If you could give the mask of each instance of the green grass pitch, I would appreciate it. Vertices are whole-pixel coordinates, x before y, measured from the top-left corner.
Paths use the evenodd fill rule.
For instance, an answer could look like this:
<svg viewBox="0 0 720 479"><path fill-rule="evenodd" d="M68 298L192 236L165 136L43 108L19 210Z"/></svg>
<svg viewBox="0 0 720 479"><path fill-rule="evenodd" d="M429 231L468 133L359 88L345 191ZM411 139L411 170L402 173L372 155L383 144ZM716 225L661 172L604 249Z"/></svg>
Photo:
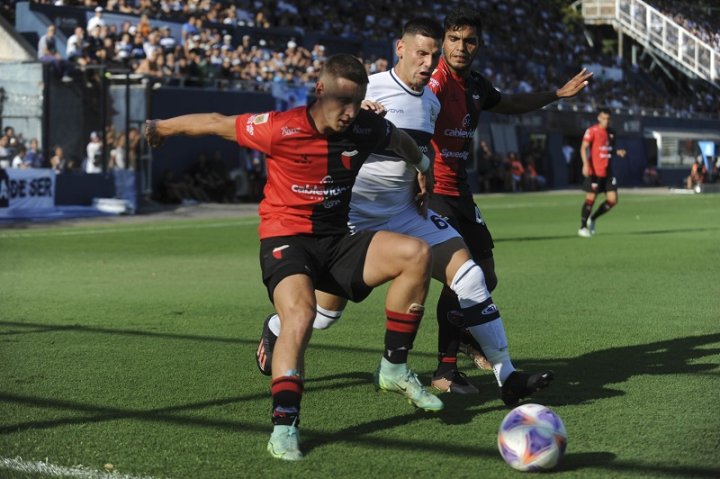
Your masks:
<svg viewBox="0 0 720 479"><path fill-rule="evenodd" d="M0 229L0 478L58 477L41 472L20 472L8 466L9 459L81 468L90 477L213 478L358 477L362 478L517 477L496 452L496 431L505 414L492 376L461 357L460 366L481 389L479 397L443 397L447 408L438 414L417 413L399 396L374 392L371 376L382 352L384 287L377 289L365 303L350 305L339 324L315 334L309 347L301 433L306 460L289 464L271 458L265 449L270 430L269 380L257 372L253 358L263 319L272 310L260 278L256 217ZM620 191L620 205L597 222L598 235L587 240L576 236L583 194L576 192L481 196L477 200L496 240L495 257L500 284L493 296L501 310L516 367L527 369L553 368L557 381L533 400L553 408L564 419L569 435L568 453L552 477L608 478L720 477L720 195L670 195ZM426 384L435 365L436 326L433 309L440 285L432 284L425 318L409 362ZM112 464L113 475L104 474L106 464Z"/></svg>

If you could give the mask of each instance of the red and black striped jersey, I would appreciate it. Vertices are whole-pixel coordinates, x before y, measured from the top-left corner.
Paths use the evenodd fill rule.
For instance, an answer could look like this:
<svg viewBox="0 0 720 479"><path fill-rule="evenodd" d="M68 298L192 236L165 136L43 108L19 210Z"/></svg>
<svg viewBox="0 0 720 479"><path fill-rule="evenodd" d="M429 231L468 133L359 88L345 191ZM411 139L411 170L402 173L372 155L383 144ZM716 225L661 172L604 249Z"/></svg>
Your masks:
<svg viewBox="0 0 720 479"><path fill-rule="evenodd" d="M612 176L610 165L614 141L614 134L612 130L608 128L602 128L598 123L587 129L583 137L583 142L587 142L590 146L589 168L591 176L603 177Z"/></svg>
<svg viewBox="0 0 720 479"><path fill-rule="evenodd" d="M472 158L473 135L479 119L479 111L491 109L500 102L501 95L486 78L473 71L466 80L456 75L441 57L437 68L433 73L428 86L436 94L441 104L441 110L437 119L432 144L435 151L434 168L435 183L434 193L452 196L469 196L471 192L467 179L467 165Z"/></svg>
<svg viewBox="0 0 720 479"><path fill-rule="evenodd" d="M259 232L260 239L279 236L292 236L302 234L320 235L348 233L348 213L352 187L361 165L374 150L380 151L387 147L394 127L390 122L371 112L361 110L357 118L345 131L327 136L318 132L310 116L308 107L299 107L287 111L239 115L236 119L236 141L242 146L258 150L266 154L267 181L259 208L260 221Z"/></svg>

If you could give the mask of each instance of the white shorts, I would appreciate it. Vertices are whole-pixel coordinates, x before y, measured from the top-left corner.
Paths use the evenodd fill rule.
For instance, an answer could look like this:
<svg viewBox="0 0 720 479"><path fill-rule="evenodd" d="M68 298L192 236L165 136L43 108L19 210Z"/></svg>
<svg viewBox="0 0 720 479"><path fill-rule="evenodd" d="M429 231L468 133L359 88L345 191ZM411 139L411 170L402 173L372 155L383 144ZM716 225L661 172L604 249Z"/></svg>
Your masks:
<svg viewBox="0 0 720 479"><path fill-rule="evenodd" d="M379 230L395 232L422 239L432 247L454 238L461 238L460 234L440 215L429 209L427 219L423 218L418 212L415 205L411 204L401 212L389 218L384 218L367 217L355 214L350 209L349 224L351 230Z"/></svg>

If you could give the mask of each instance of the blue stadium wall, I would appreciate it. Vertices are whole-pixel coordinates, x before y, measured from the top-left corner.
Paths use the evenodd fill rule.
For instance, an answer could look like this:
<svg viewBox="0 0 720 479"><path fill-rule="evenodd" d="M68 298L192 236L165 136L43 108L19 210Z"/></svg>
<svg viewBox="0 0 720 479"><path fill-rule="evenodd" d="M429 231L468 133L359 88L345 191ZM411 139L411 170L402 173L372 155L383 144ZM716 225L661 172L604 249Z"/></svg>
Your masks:
<svg viewBox="0 0 720 479"><path fill-rule="evenodd" d="M275 109L275 99L268 93L207 90L198 90L187 88L171 88L165 87L152 92L150 110L150 118L168 118L185 114L214 112L226 115L235 115L250 112L262 112ZM191 170L199 155L203 154L210 158L219 153L227 167L231 169L240 165L244 157L244 151L237 143L225 140L218 137L200 137L196 138L177 137L169 139L161 148L153 150L152 176L154 188L158 185L166 170L172 170L178 174Z"/></svg>

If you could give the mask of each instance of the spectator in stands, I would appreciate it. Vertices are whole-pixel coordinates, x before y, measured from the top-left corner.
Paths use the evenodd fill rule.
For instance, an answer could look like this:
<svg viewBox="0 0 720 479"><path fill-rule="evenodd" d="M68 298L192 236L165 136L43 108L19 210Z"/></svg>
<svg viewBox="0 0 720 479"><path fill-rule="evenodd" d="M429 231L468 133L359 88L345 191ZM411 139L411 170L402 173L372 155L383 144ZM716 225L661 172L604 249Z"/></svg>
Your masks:
<svg viewBox="0 0 720 479"><path fill-rule="evenodd" d="M195 201L199 201L199 197L203 197L203 193L196 187L192 183L186 174L179 178L171 169L166 169L163 175L162 181L156 193L156 198L159 202L176 204L188 202L188 200Z"/></svg>
<svg viewBox="0 0 720 479"><path fill-rule="evenodd" d="M263 153L257 150L247 149L246 154L245 168L249 186L248 197L249 201L258 202L262 199L264 187L267 179L267 176L265 164L265 157Z"/></svg>
<svg viewBox="0 0 720 479"><path fill-rule="evenodd" d="M531 155L526 159L526 163L524 177L525 191L535 191L540 190L544 188L546 184L546 180L545 176L539 174L535 166L535 161Z"/></svg>
<svg viewBox="0 0 720 479"><path fill-rule="evenodd" d="M643 183L647 186L660 186L661 182L659 173L654 165L650 165L645 168L643 175Z"/></svg>
<svg viewBox="0 0 720 479"><path fill-rule="evenodd" d="M525 169L521 161L518 156L516 152L509 152L508 157L512 181L512 191L517 191L523 189L523 182L525 173Z"/></svg>
<svg viewBox="0 0 720 479"><path fill-rule="evenodd" d="M97 132L93 131L90 135L90 140L86 148L87 156L84 163L84 172L88 174L93 174L102 173L102 142Z"/></svg>
<svg viewBox="0 0 720 479"><path fill-rule="evenodd" d="M115 136L113 144L108 138L108 143L113 146L109 154L109 160L108 169L116 169L121 170L126 169L127 165L125 157L125 152L126 136L124 132L120 132Z"/></svg>
<svg viewBox="0 0 720 479"><path fill-rule="evenodd" d="M39 149L39 143L37 138L32 138L29 142L29 147L25 157L26 162L30 168L44 168L44 159L40 150Z"/></svg>
<svg viewBox="0 0 720 479"><path fill-rule="evenodd" d="M11 163L11 168L22 169L26 169L30 167L26 163L25 157L27 151L24 145L20 144L16 150L16 154Z"/></svg>
<svg viewBox="0 0 720 479"><path fill-rule="evenodd" d="M83 58L83 53L88 46L85 36L85 32L81 26L77 26L74 31L73 35L70 36L67 41L66 52L66 56L67 60L74 63Z"/></svg>
<svg viewBox="0 0 720 479"><path fill-rule="evenodd" d="M702 185L706 180L707 170L703 160L702 156L698 156L693 164L689 175L686 179L686 185L687 189L693 189L698 193L701 191Z"/></svg>
<svg viewBox="0 0 720 479"><path fill-rule="evenodd" d="M100 27L105 26L105 21L103 18L103 9L101 6L97 6L94 11L95 11L94 17L91 17L87 24L86 29L88 32L92 32L96 27Z"/></svg>
<svg viewBox="0 0 720 479"><path fill-rule="evenodd" d="M54 170L56 174L61 174L69 170L71 165L64 156L64 152L62 146L56 145L53 149L54 153L50 160L50 167Z"/></svg>
<svg viewBox="0 0 720 479"><path fill-rule="evenodd" d="M46 34L40 37L37 48L38 54L38 59L44 62L53 62L61 59L61 57L57 50L56 41L56 28L54 24L50 24L47 28Z"/></svg>
<svg viewBox="0 0 720 479"><path fill-rule="evenodd" d="M188 18L186 23L182 25L181 30L181 45L186 46L189 40L193 37L200 34L200 23L198 18L194 15L190 15Z"/></svg>
<svg viewBox="0 0 720 479"><path fill-rule="evenodd" d="M8 142L8 138L5 136L0 136L0 169L6 169L10 167L12 157L13 157L11 150L7 149Z"/></svg>
<svg viewBox="0 0 720 479"><path fill-rule="evenodd" d="M15 150L20 146L21 142L15 132L14 127L10 126L6 126L3 131L3 135L7 138L7 142L6 149L7 147L11 156L17 152Z"/></svg>

